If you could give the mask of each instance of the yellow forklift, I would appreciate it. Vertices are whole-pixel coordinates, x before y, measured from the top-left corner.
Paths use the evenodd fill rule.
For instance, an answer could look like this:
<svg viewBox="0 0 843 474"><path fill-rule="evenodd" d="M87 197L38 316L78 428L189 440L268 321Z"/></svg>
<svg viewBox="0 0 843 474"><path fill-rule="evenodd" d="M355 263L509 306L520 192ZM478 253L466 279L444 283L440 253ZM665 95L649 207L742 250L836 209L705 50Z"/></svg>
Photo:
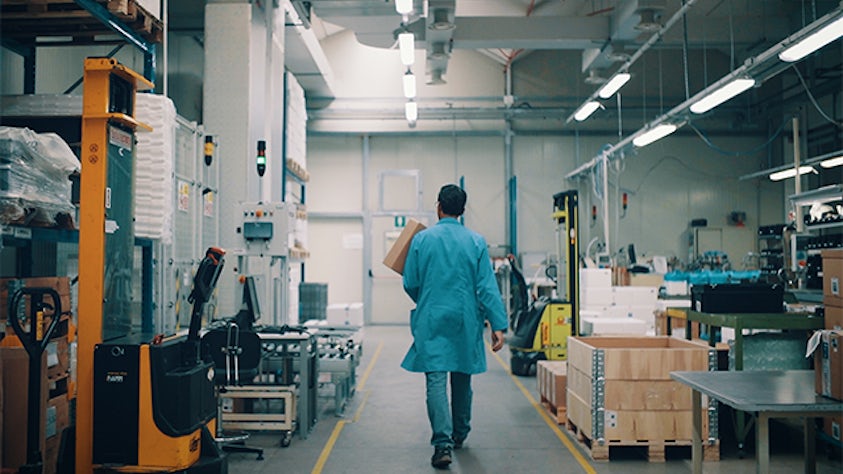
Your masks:
<svg viewBox="0 0 843 474"><path fill-rule="evenodd" d="M511 352L510 363L511 373L518 375L534 375L536 371L536 361L541 360L565 360L567 356L567 339L572 335L577 335L579 326L579 303L578 298L579 272L578 231L578 194L575 189L555 194L553 198L553 218L556 224L557 262L556 267L549 267L548 276L556 280L556 297L540 297L528 305L526 298L512 298L523 303L515 308L510 316L510 327L514 333L507 340ZM526 293L526 283L523 275L514 264L514 258L510 258L512 265L515 284L512 291Z"/></svg>
<svg viewBox="0 0 843 474"><path fill-rule="evenodd" d="M134 119L135 95L138 89L150 89L153 85L142 76L110 58L89 58L85 60L81 152L82 172L80 202L77 392L74 472L81 474L96 472L227 472L227 460L212 438L216 410L213 381L213 364L200 358L199 331L204 305L214 288L223 265L223 250L209 248L196 273L191 300L194 305L188 336L177 337L131 333L131 296L134 251L133 188L135 131L150 128Z"/></svg>

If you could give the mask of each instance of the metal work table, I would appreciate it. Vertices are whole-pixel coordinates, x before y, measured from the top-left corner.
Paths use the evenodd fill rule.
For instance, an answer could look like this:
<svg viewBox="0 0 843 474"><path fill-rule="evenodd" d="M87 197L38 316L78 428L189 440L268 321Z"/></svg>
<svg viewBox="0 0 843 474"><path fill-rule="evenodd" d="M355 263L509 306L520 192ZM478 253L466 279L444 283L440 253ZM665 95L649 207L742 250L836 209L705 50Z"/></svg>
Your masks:
<svg viewBox="0 0 843 474"><path fill-rule="evenodd" d="M814 390L814 371L808 370L791 371L701 372L670 372L671 378L692 388L692 402L693 438L692 461L694 474L702 474L702 394L734 408L754 415L756 419L757 473L770 473L769 432L769 418L804 417L805 456L804 473L816 473L815 452L815 428L814 417L843 412L843 402L817 395Z"/></svg>
<svg viewBox="0 0 843 474"><path fill-rule="evenodd" d="M824 319L808 313L705 313L690 310L686 311L686 339L690 339L692 322L697 322L708 325L708 340L711 347L715 347L715 333L717 328L726 327L735 329L735 370L743 370L743 329L806 330L822 329L824 325Z"/></svg>

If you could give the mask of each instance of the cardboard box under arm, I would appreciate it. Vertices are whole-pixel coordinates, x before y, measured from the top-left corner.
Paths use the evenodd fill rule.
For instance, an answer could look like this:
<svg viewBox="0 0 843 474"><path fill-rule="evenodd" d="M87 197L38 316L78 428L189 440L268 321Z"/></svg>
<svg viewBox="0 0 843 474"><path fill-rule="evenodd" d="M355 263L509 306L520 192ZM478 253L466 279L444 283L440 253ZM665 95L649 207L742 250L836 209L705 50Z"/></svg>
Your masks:
<svg viewBox="0 0 843 474"><path fill-rule="evenodd" d="M415 219L409 218L405 226L394 244L385 257L383 263L388 267L398 273L403 275L404 264L407 256L412 239L415 235L427 227Z"/></svg>

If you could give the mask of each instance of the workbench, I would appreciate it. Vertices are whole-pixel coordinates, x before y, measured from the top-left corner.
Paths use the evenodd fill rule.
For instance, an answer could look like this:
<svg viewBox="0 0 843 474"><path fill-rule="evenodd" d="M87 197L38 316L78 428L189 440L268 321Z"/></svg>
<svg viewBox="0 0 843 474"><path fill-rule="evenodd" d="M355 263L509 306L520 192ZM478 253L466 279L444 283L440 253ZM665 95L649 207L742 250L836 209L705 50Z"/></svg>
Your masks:
<svg viewBox="0 0 843 474"><path fill-rule="evenodd" d="M692 414L693 432L692 465L694 474L702 474L702 426L703 394L735 409L753 415L756 423L757 473L770 473L769 430L769 418L804 417L804 435L805 449L804 472L811 474L816 473L815 444L815 418L843 412L843 402L815 394L814 370L797 370L792 371L764 371L670 372L671 378L692 388Z"/></svg>

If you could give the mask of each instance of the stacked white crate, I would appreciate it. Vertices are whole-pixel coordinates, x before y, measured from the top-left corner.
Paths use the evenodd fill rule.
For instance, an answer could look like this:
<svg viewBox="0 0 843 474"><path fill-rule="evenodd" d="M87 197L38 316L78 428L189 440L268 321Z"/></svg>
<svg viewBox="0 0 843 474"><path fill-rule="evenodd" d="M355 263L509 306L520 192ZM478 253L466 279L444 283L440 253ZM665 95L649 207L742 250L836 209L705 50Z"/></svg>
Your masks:
<svg viewBox="0 0 843 474"><path fill-rule="evenodd" d="M658 288L650 287L612 287L611 282L611 269L580 269L580 332L585 335L634 334L642 335L654 332L654 312L657 306Z"/></svg>
<svg viewBox="0 0 843 474"><path fill-rule="evenodd" d="M173 102L165 96L154 94L137 94L135 116L140 121L153 127L153 132L137 133L135 181L135 236L159 240L166 245L170 244L173 238L174 178L176 111Z"/></svg>
<svg viewBox="0 0 843 474"><path fill-rule="evenodd" d="M616 315L620 316L624 316L640 320L646 324L648 329L654 329L655 315L658 302L658 288L654 287L622 286L617 286L613 288L613 300L616 310Z"/></svg>
<svg viewBox="0 0 843 474"><path fill-rule="evenodd" d="M340 303L328 305L326 309L326 320L329 325L361 327L364 325L364 321L363 304L359 302L353 303Z"/></svg>
<svg viewBox="0 0 843 474"><path fill-rule="evenodd" d="M302 170L306 175L306 156L307 152L306 141L306 129L307 117L305 95L304 90L298 82L293 74L288 72L286 78L287 85L286 134L286 153L285 160L294 164L291 168L302 178L308 177L299 175ZM293 226L290 247L305 250L308 246L306 209L302 204L296 215L296 220ZM292 202L298 202L288 192L287 201Z"/></svg>
<svg viewBox="0 0 843 474"><path fill-rule="evenodd" d="M286 137L287 139L286 158L292 160L303 168L301 169L306 169L306 130L307 116L304 90L300 85L293 74L288 72L287 75L287 124Z"/></svg>

